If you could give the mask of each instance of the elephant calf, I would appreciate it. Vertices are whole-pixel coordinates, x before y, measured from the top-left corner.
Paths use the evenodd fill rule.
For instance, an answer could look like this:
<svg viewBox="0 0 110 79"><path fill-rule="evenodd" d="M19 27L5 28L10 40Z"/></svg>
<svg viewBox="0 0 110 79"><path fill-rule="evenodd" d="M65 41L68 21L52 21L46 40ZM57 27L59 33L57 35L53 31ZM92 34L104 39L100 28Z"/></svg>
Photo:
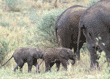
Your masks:
<svg viewBox="0 0 110 79"><path fill-rule="evenodd" d="M11 59L14 57L14 59L17 64L17 65L14 69L15 72L17 68L18 70L18 66L19 66L21 71L22 71L22 68L25 62L26 63L27 61L28 67L28 72L31 72L32 66L33 64L36 68L36 72L40 71L39 70L39 66L37 69L38 62L37 64L37 59L40 59L38 58L43 59L43 52L45 51L38 49L40 48L29 48L25 47L21 47L17 49L16 49L13 55L12 56L7 62L2 65L3 66Z"/></svg>
<svg viewBox="0 0 110 79"><path fill-rule="evenodd" d="M63 66L67 71L67 63L68 59L74 60L74 63L76 58L76 57L72 51L73 50L71 50L67 48L48 48L45 53L44 56L45 65L46 69L45 71L47 72L47 71L51 70L51 68L54 64L55 62L57 67L57 72L59 70L60 64L61 62Z"/></svg>

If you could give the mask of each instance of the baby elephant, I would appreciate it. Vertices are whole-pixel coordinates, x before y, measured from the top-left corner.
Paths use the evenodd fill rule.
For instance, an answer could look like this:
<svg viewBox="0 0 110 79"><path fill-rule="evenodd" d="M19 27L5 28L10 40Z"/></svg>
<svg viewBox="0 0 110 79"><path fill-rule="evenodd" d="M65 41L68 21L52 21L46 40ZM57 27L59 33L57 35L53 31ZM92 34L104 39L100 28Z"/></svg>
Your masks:
<svg viewBox="0 0 110 79"><path fill-rule="evenodd" d="M37 64L37 59L40 59L38 58L43 59L43 52L45 51L38 49L40 48L30 48L24 47L20 47L20 48L15 50L14 54L12 56L7 62L2 65L3 66L11 59L14 57L14 59L17 64L17 65L14 69L15 72L17 68L18 70L18 66L19 66L21 71L22 71L22 68L25 62L26 63L27 61L28 67L28 72L31 72L32 66L33 64L36 68L36 72L39 72L39 66L37 69L38 62Z"/></svg>
<svg viewBox="0 0 110 79"><path fill-rule="evenodd" d="M76 55L73 54L75 53L71 52L73 51L67 48L48 48L45 53L44 56L45 65L46 69L45 71L47 72L47 71L51 70L51 68L54 64L55 62L57 67L57 71L58 71L60 67L60 63L62 63L63 67L67 70L67 63L68 59L70 59L74 61L75 63Z"/></svg>

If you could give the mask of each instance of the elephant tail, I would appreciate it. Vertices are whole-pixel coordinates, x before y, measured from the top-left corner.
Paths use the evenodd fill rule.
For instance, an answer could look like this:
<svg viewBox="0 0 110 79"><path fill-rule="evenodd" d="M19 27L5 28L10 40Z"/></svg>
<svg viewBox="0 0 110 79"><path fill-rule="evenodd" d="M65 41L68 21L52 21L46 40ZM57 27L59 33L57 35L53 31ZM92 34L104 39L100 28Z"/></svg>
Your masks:
<svg viewBox="0 0 110 79"><path fill-rule="evenodd" d="M10 59L6 60L8 61L1 65L2 66L3 66L9 61L13 58L13 54Z"/></svg>
<svg viewBox="0 0 110 79"><path fill-rule="evenodd" d="M56 36L57 42L58 44L58 39L57 30L59 29L55 28Z"/></svg>
<svg viewBox="0 0 110 79"><path fill-rule="evenodd" d="M79 28L78 34L77 45L77 52L74 53L79 53L80 52L79 47L79 45L81 33L80 30L81 32L81 28ZM79 59L80 59L80 58L79 57Z"/></svg>
<svg viewBox="0 0 110 79"><path fill-rule="evenodd" d="M83 23L79 23L79 29L78 34L77 45L77 49L76 53L80 53L79 47L81 35L82 32L83 34L82 30L83 31L84 28L85 30L85 27ZM80 60L80 57L78 57L78 60Z"/></svg>

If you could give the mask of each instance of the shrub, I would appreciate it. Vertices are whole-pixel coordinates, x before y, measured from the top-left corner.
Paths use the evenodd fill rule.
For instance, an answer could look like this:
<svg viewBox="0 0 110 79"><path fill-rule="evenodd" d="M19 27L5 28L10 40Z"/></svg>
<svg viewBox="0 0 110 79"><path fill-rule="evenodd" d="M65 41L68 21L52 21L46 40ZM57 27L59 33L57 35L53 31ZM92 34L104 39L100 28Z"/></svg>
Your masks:
<svg viewBox="0 0 110 79"><path fill-rule="evenodd" d="M31 23L35 24L37 21L38 19L39 21L39 16L37 15L36 17L36 13L39 11L35 9L31 9L33 10L30 12L28 12L28 16L30 19ZM41 16L41 13L40 14Z"/></svg>
<svg viewBox="0 0 110 79"><path fill-rule="evenodd" d="M20 0L5 0L7 5L9 9L9 10L14 11L21 11L17 8L18 4L20 4L23 2Z"/></svg>
<svg viewBox="0 0 110 79"><path fill-rule="evenodd" d="M96 61L100 62L99 63L99 67L103 68L102 69L101 71L103 71L99 74L103 75L102 79L110 79L110 75L107 75L110 73L110 69L109 64L106 59L106 53L104 52L99 53L101 52L97 52L97 53L100 57L100 59Z"/></svg>
<svg viewBox="0 0 110 79"><path fill-rule="evenodd" d="M24 38L27 46L28 45L34 45L34 43L38 42L34 40L35 35L33 35L33 31L32 33L33 29L28 28L26 34L25 32ZM31 28L32 28L32 27L31 26ZM31 32L31 30L32 30L32 31Z"/></svg>
<svg viewBox="0 0 110 79"><path fill-rule="evenodd" d="M9 23L5 21L0 21L0 25L4 27L9 27Z"/></svg>
<svg viewBox="0 0 110 79"><path fill-rule="evenodd" d="M4 39L1 39L0 42L0 63L2 63L5 57L5 56L9 50L8 51L8 47L9 43Z"/></svg>
<svg viewBox="0 0 110 79"><path fill-rule="evenodd" d="M91 0L89 4L86 5L89 7L93 5L93 4L101 0Z"/></svg>
<svg viewBox="0 0 110 79"><path fill-rule="evenodd" d="M65 10L63 9L56 10L58 9L54 9L50 11L44 11L41 19L39 20L38 25L36 31L37 29L37 34L40 36L36 39L40 39L39 40L44 42L44 44L45 42L44 47L48 47L53 46L51 47L58 46L58 45L56 42L55 31L54 27L56 26L54 26L58 16Z"/></svg>

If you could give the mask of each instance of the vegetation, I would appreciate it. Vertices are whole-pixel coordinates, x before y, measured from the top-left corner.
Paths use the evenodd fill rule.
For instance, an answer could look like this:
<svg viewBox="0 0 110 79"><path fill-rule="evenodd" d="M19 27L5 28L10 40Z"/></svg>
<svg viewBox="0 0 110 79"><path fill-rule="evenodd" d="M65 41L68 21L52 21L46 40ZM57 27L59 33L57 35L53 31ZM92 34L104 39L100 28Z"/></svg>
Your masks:
<svg viewBox="0 0 110 79"><path fill-rule="evenodd" d="M4 60L6 55L9 50L8 49L8 43L9 45L8 41L7 43L5 39L1 39L0 42L0 63L2 64L3 61L1 60Z"/></svg>
<svg viewBox="0 0 110 79"><path fill-rule="evenodd" d="M36 46L42 47L46 49L48 47L57 47L58 45L56 42L54 30L54 25L57 18L65 9L73 5L77 4L86 6L90 6L95 2L90 2L93 1L97 1L95 0L61 0L61 2L58 0L57 5L57 7L55 7L55 0L51 0L53 1L49 3L48 0L44 0L44 2L43 4L42 2L43 0L0 0L0 18L1 16L0 23L0 64L6 62L12 55L16 48L17 49L19 47L38 47ZM40 74L36 74L35 69L33 66L32 73L28 73L27 64L23 67L23 73L20 73L19 70L17 72L13 72L13 68L17 65L16 64L14 61L14 59L10 60L5 66L0 68L0 78L3 79L16 79L14 78L21 79L36 79L34 78L43 79L61 79L61 78L65 79L69 78L70 79L110 79L109 72L110 69L105 61L105 55L103 51L101 54L99 52L100 58L98 61L101 67L101 68L99 71L96 67L96 69L92 71L90 71L90 57L87 49L85 50L81 49L81 60L76 62L74 66L68 65L68 72L64 71L62 65L59 72L56 72L56 66L55 64L52 68L52 72L44 73L45 71L45 63L43 62L40 67L41 72ZM38 63L42 62L41 61L39 58ZM83 47L85 48L86 47L86 43Z"/></svg>
<svg viewBox="0 0 110 79"><path fill-rule="evenodd" d="M87 4L88 7L93 5L95 3L101 0L91 0L90 3Z"/></svg>
<svg viewBox="0 0 110 79"><path fill-rule="evenodd" d="M38 32L37 34L39 34L39 37L36 39L41 39L41 41L45 42L43 45L45 47L58 47L57 41L56 38L55 31L54 26L55 28L55 21L56 23L58 16L66 9L62 9L56 10L58 9L54 9L50 11L44 11L42 16L38 23L38 25L36 31L38 29L37 33ZM48 43L48 45L46 44L45 43Z"/></svg>

